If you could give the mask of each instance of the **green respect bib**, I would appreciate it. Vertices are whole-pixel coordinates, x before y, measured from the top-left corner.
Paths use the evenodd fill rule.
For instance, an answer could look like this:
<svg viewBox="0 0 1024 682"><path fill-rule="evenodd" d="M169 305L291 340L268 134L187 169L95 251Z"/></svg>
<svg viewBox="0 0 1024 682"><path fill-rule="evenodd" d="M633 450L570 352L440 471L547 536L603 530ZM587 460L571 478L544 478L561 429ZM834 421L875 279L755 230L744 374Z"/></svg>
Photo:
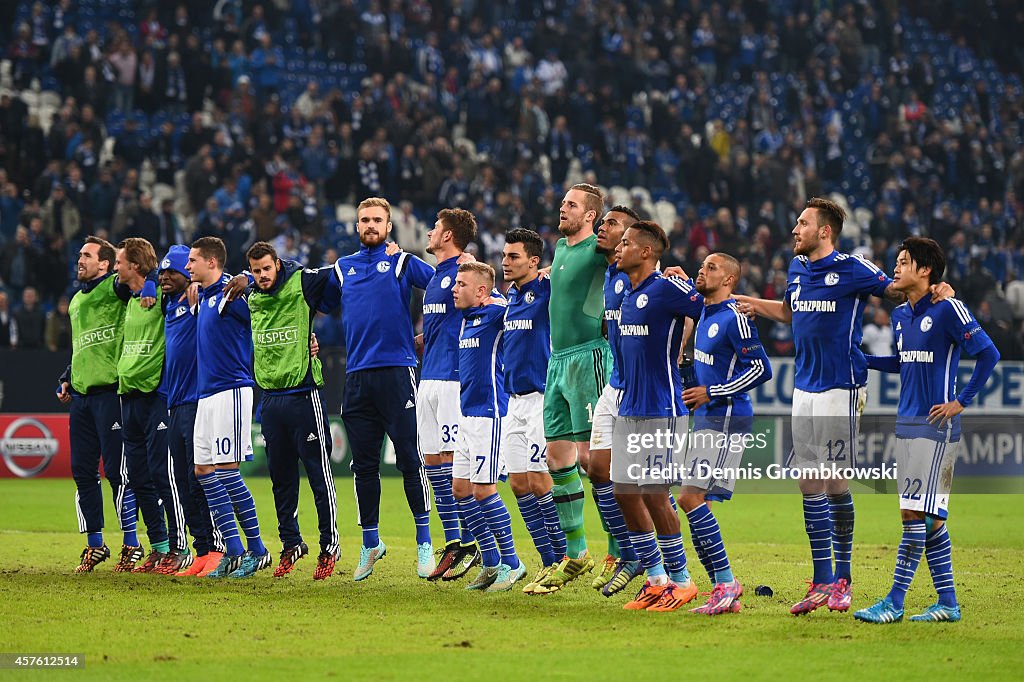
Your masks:
<svg viewBox="0 0 1024 682"><path fill-rule="evenodd" d="M269 390L281 390L301 386L311 368L314 381L318 386L323 384L321 361L317 358L310 358L309 343L313 314L303 294L301 271L295 271L275 293L267 294L255 289L247 299L250 310L254 353L254 371L256 382L261 388Z"/></svg>
<svg viewBox="0 0 1024 682"><path fill-rule="evenodd" d="M125 309L125 304L114 292L114 276L109 276L88 292L80 290L72 297L69 308L72 331L72 363L71 386L77 392L83 394L94 388L118 383L117 366L121 351Z"/></svg>
<svg viewBox="0 0 1024 682"><path fill-rule="evenodd" d="M139 297L134 297L129 301L125 315L122 352L117 367L119 382L119 393L123 394L135 391L147 393L155 391L159 386L162 376L165 352L164 317L161 304L162 294L158 288L156 304L147 309L142 308Z"/></svg>

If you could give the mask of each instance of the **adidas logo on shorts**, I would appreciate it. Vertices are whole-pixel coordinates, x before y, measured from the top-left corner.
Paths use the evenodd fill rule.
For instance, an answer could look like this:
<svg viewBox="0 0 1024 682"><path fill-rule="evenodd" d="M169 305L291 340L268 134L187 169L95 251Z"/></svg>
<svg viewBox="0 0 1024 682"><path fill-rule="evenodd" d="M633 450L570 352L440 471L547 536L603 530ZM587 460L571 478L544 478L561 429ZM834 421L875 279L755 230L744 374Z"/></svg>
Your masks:
<svg viewBox="0 0 1024 682"><path fill-rule="evenodd" d="M164 422L160 422L157 427L156 430L166 430L167 428L166 424Z"/></svg>
<svg viewBox="0 0 1024 682"><path fill-rule="evenodd" d="M121 425L117 422L115 421L111 428L112 432L114 430L121 430Z"/></svg>
<svg viewBox="0 0 1024 682"><path fill-rule="evenodd" d="M405 407L405 409L407 409L415 407L415 406L414 402L410 399L407 403Z"/></svg>
<svg viewBox="0 0 1024 682"><path fill-rule="evenodd" d="M312 442L317 440L317 436L313 433L309 433L307 437L306 442Z"/></svg>

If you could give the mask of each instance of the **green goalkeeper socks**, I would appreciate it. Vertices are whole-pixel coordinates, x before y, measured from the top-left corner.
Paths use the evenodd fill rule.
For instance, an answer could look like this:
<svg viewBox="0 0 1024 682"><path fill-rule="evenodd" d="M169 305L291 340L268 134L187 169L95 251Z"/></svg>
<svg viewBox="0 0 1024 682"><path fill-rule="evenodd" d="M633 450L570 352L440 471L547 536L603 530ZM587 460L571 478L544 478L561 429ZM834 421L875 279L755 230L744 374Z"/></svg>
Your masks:
<svg viewBox="0 0 1024 682"><path fill-rule="evenodd" d="M567 555L571 558L580 558L587 550L583 515L584 495L582 482L577 464L551 473L554 486L552 491L561 526L566 535L567 547Z"/></svg>

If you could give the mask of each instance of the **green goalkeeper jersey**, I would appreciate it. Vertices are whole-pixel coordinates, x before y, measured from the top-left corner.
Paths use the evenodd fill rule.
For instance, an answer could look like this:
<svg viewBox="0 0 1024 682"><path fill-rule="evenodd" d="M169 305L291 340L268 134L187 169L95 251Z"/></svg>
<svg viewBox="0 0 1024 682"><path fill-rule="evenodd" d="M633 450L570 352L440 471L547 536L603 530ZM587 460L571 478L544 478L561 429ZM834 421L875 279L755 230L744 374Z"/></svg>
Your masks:
<svg viewBox="0 0 1024 682"><path fill-rule="evenodd" d="M557 242L551 269L551 293L549 307L552 351L557 351L587 343L602 338L602 321L604 309L603 290L604 276L608 266L605 256L596 252L597 236L593 235L570 247L564 237Z"/></svg>

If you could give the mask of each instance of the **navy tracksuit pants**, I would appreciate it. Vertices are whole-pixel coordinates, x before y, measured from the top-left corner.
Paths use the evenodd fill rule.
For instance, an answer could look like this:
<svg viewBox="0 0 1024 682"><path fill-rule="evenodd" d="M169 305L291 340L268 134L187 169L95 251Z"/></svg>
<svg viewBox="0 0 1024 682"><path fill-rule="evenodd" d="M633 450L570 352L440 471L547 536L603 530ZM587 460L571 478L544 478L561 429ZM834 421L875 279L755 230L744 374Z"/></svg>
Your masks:
<svg viewBox="0 0 1024 682"><path fill-rule="evenodd" d="M98 465L102 456L104 474L110 484L120 526L134 528L136 515L134 497L128 485L128 476L122 449L121 409L117 393L114 389L91 395L72 394L69 421L71 448L71 467L77 490L76 499L79 532L101 532L104 526L102 494Z"/></svg>
<svg viewBox="0 0 1024 682"><path fill-rule="evenodd" d="M176 476L175 480L179 498L182 503L186 523L194 539L193 545L199 557L211 551L224 552L223 539L212 520L205 495L195 475L194 466L194 431L197 403L192 402L173 407L169 410L168 433L168 447Z"/></svg>
<svg viewBox="0 0 1024 682"><path fill-rule="evenodd" d="M169 540L171 550L184 549L187 545L182 537L184 532L183 521L179 527L179 520L183 518L176 491L171 486L172 475L167 444L167 425L168 415L164 398L155 392L121 395L122 435L129 482L135 492L137 505L146 525L148 538L151 544Z"/></svg>
<svg viewBox="0 0 1024 682"><path fill-rule="evenodd" d="M339 549L339 538L337 526L337 497L330 464L330 458L333 446L327 415L319 388L296 393L280 394L263 393L261 427L265 443L278 521L279 535L284 548L294 547L302 542L297 516L300 484L299 475L299 461L303 465L313 496L318 518L320 552L337 556Z"/></svg>
<svg viewBox="0 0 1024 682"><path fill-rule="evenodd" d="M429 512L431 496L417 444L416 404L416 381L414 368L408 367L385 367L354 371L347 375L342 403L342 416L353 455L351 466L354 475L358 512L358 523L362 526L376 526L379 521L380 493L380 459L385 433L389 436L395 448L397 469L403 474L405 492L409 506L414 515Z"/></svg>

